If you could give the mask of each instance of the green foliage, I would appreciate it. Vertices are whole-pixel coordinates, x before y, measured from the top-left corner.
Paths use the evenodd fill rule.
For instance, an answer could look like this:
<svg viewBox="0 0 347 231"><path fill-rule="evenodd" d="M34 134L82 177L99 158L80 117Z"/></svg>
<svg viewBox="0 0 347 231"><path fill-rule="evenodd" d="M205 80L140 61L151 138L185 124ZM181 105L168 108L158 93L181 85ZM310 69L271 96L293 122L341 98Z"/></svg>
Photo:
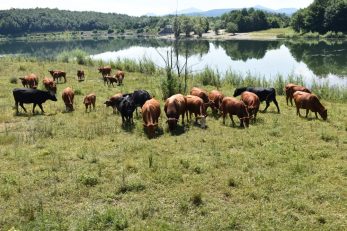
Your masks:
<svg viewBox="0 0 347 231"><path fill-rule="evenodd" d="M128 226L128 221L121 211L114 208L108 208L103 211L93 211L93 213L84 221L80 222L78 230L111 230L123 230L127 228Z"/></svg>
<svg viewBox="0 0 347 231"><path fill-rule="evenodd" d="M236 24L232 22L228 22L226 27L226 31L229 33L233 33L234 34L238 31L238 27L237 24Z"/></svg>
<svg viewBox="0 0 347 231"><path fill-rule="evenodd" d="M240 32L244 32L257 31L272 28L284 27L287 26L289 19L286 15L278 14L267 13L260 10L256 10L253 8L249 9L235 10L225 14L221 16L222 23L222 27L228 29L228 24L233 23L237 25L237 30ZM232 31L236 31L234 25Z"/></svg>
<svg viewBox="0 0 347 231"><path fill-rule="evenodd" d="M68 51L64 51L57 56L57 60L67 63L72 62L76 62L81 65L91 64L91 59L88 54L84 51L79 49L75 49L75 50Z"/></svg>
<svg viewBox="0 0 347 231"><path fill-rule="evenodd" d="M294 30L298 32L307 32L312 31L314 32L325 33L329 31L339 32L347 32L347 25L346 21L347 9L347 1L343 0L316 0L306 8L300 10L293 15L291 21L291 25Z"/></svg>
<svg viewBox="0 0 347 231"><path fill-rule="evenodd" d="M213 27L213 31L214 31L216 35L219 35L219 31L221 28L221 23L223 23L219 20L215 22Z"/></svg>
<svg viewBox="0 0 347 231"><path fill-rule="evenodd" d="M208 85L214 86L218 88L221 86L221 77L218 71L214 71L214 70L208 67L205 67L203 71L195 75L195 77L201 84L205 86Z"/></svg>

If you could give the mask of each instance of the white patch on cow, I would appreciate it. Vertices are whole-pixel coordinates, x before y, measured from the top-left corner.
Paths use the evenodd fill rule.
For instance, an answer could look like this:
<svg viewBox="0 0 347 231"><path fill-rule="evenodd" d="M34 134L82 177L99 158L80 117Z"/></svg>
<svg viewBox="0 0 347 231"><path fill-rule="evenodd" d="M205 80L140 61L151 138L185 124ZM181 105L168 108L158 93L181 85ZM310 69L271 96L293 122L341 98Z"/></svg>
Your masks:
<svg viewBox="0 0 347 231"><path fill-rule="evenodd" d="M203 115L200 119L201 128L206 128L206 117L204 116Z"/></svg>

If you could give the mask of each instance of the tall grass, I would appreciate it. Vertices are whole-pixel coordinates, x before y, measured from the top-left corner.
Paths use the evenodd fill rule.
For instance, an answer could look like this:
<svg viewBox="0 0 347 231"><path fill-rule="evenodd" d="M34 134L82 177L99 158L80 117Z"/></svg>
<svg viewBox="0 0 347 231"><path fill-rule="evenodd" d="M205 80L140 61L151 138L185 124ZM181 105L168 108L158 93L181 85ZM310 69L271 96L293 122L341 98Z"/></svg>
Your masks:
<svg viewBox="0 0 347 231"><path fill-rule="evenodd" d="M71 51L65 51L61 53L57 56L57 60L63 62L68 63L72 62L76 62L81 65L87 65L87 64L91 65L92 63L92 61L88 54L84 51L79 49L75 49Z"/></svg>

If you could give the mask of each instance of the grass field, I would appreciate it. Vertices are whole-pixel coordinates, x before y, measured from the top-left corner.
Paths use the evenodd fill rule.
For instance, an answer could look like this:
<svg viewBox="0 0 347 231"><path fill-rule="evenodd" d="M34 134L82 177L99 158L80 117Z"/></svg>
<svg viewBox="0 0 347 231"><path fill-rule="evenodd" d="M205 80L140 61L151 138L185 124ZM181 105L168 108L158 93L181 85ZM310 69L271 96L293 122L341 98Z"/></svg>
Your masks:
<svg viewBox="0 0 347 231"><path fill-rule="evenodd" d="M71 63L0 59L0 230L138 230L347 230L347 224L347 154L347 102L337 102L321 99L322 104L328 109L328 120L315 119L311 112L308 119L297 117L294 107L286 106L284 96L278 96L281 114L276 114L276 107L272 103L267 113L259 113L257 122L246 129L224 125L211 115L207 119L208 129L202 129L192 123L171 134L167 131L166 118L162 108L159 136L149 140L144 133L141 118L136 116L134 127L121 127L121 116L113 114L111 108L106 108L103 102L117 92L131 92L136 89L146 89L163 103L160 87L160 77L127 72L123 87L104 87L95 66L81 66ZM44 104L45 114L23 114L15 116L12 89L21 85L10 83L10 78L22 76L32 72L41 77L49 75L48 69L62 69L67 71L67 83L58 85L57 102L48 101ZM78 93L75 97L75 112L65 113L65 107L61 97L62 90L69 85ZM95 91L97 98L96 110L86 114L82 103L83 96ZM86 81L78 83L76 79L76 69L85 69ZM226 95L232 95L234 86L222 85L221 91ZM191 81L189 87L200 84ZM213 90L212 86L206 86L206 90ZM31 112L31 104L26 107Z"/></svg>

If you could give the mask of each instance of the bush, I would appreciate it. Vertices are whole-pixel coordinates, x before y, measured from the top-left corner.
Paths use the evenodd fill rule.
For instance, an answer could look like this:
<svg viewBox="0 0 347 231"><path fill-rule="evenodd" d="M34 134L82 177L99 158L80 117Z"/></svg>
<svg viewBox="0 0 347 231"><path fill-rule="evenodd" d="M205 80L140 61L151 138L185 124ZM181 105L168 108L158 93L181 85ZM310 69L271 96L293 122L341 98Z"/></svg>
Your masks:
<svg viewBox="0 0 347 231"><path fill-rule="evenodd" d="M199 82L201 82L201 84L205 86L208 85L214 86L218 88L219 87L221 86L221 82L220 81L221 77L218 71L215 72L214 70L208 67L205 67L205 68L202 72L197 74L196 77Z"/></svg>
<svg viewBox="0 0 347 231"><path fill-rule="evenodd" d="M108 29L107 33L110 34L114 32L114 30L112 29Z"/></svg>
<svg viewBox="0 0 347 231"><path fill-rule="evenodd" d="M82 221L82 224L78 225L81 227L77 230L123 230L127 228L128 226L128 222L126 218L122 212L116 209L112 208L109 208L104 211L100 212L96 211L93 211L92 215L88 218L87 219Z"/></svg>

